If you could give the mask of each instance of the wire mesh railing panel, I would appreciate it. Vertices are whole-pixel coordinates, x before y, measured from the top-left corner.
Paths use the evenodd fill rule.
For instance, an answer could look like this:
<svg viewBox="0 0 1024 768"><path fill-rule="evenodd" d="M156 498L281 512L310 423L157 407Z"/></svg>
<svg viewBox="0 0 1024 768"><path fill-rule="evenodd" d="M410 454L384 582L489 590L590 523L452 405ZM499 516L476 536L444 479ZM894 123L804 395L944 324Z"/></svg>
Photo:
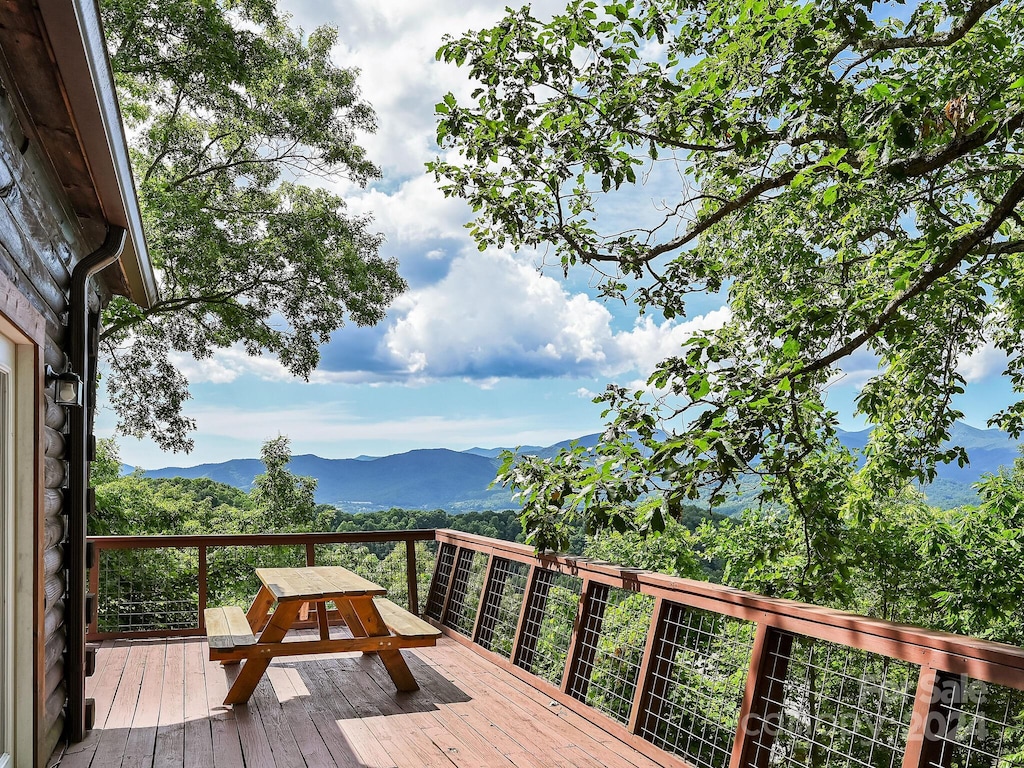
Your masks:
<svg viewBox="0 0 1024 768"><path fill-rule="evenodd" d="M582 579L549 571L539 571L529 598L529 602L516 661L517 665L555 685L559 685L563 674L582 588Z"/></svg>
<svg viewBox="0 0 1024 768"><path fill-rule="evenodd" d="M506 658L510 658L515 634L527 584L529 568L526 564L502 558L495 558L492 567L492 573L480 620L477 641L481 646Z"/></svg>
<svg viewBox="0 0 1024 768"><path fill-rule="evenodd" d="M424 615L430 593L434 571L439 549L438 541L415 542L417 561L417 589L419 601L417 615Z"/></svg>
<svg viewBox="0 0 1024 768"><path fill-rule="evenodd" d="M229 606L248 608L262 585L255 572L255 568L301 567L306 564L305 547L300 545L276 545L272 546L210 546L207 550L207 604L212 607Z"/></svg>
<svg viewBox="0 0 1024 768"><path fill-rule="evenodd" d="M466 636L472 636L473 629L486 576L488 558L487 554L463 548L459 553L458 561L454 573L450 596L443 623L447 626Z"/></svg>
<svg viewBox="0 0 1024 768"><path fill-rule="evenodd" d="M654 601L653 597L625 590L594 585L587 596L586 622L579 639L579 662L575 677L570 681L569 690L571 695L624 724L629 722L631 708L639 677Z"/></svg>
<svg viewBox="0 0 1024 768"><path fill-rule="evenodd" d="M927 768L1024 768L1024 691L1017 690L966 678L960 684L961 693L946 711L947 723L932 724L942 735L932 758L927 764Z"/></svg>
<svg viewBox="0 0 1024 768"><path fill-rule="evenodd" d="M770 649L766 674L770 692L768 727L756 748L755 765L816 768L899 768L902 764L914 705L919 666L837 644L778 632ZM771 751L766 761L760 752Z"/></svg>
<svg viewBox="0 0 1024 768"><path fill-rule="evenodd" d="M407 547L406 542L380 542L361 544L323 544L315 546L315 560L317 565L335 565L344 567L385 588L389 599L403 607L408 607ZM426 595L433 569L434 557L422 542L416 542L416 555L417 584L423 588L418 590L418 595Z"/></svg>
<svg viewBox="0 0 1024 768"><path fill-rule="evenodd" d="M750 663L755 627L753 623L730 618L717 614L666 602L659 624L651 661L650 691L639 723L641 736L660 748L682 757L696 768L719 768L728 764L735 736Z"/></svg>
<svg viewBox="0 0 1024 768"><path fill-rule="evenodd" d="M425 610L426 615L440 621L445 599L454 567L456 551L456 546L452 544L442 544L437 555L436 574L431 583Z"/></svg>
<svg viewBox="0 0 1024 768"><path fill-rule="evenodd" d="M97 612L97 628L99 632L128 632L194 628L198 626L198 548L154 548L133 550L106 550L101 553L99 561L99 588Z"/></svg>

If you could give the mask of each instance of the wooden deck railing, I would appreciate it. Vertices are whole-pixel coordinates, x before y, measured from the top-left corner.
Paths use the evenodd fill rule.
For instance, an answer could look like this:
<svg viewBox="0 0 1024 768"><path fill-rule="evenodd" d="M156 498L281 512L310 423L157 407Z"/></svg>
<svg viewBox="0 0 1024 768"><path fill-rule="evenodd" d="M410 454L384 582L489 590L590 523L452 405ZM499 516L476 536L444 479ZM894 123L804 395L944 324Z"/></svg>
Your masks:
<svg viewBox="0 0 1024 768"><path fill-rule="evenodd" d="M90 603L88 640L204 635L204 611L213 592L216 605L236 604L245 607L258 588L251 550L266 554L255 558L257 566L339 564L365 571L352 561L354 547L376 547L376 553L366 553L384 564L398 565L389 573L369 573L388 587L390 594L405 598L411 611L419 612L419 575L424 573L425 558L417 556L416 542L434 542L433 530L383 532L168 536L98 536L89 538ZM393 563L378 555L390 544ZM117 556L118 560L103 579L104 567Z"/></svg>
<svg viewBox="0 0 1024 768"><path fill-rule="evenodd" d="M1024 648L886 622L785 600L770 599L722 586L564 556L536 556L529 547L446 530L375 533L226 537L105 537L95 539L94 575L112 550L196 548L197 605L209 595L210 553L233 547L297 545L309 561L331 560L330 546L369 542L405 543L405 582L412 611L419 606L415 573L432 559L433 570L422 613L451 637L665 765L698 768L852 767L879 768L1024 768ZM199 623L187 628L142 630L131 637L199 633ZM95 574L92 592L116 598L118 587L106 588ZM417 560L415 542L437 542L436 552L424 549ZM219 557L217 568L230 566L230 558Z"/></svg>
<svg viewBox="0 0 1024 768"><path fill-rule="evenodd" d="M770 766L928 768L1024 768L1024 649L882 621L785 600L770 599L722 586L570 557L537 557L529 547L441 529L435 571L426 607L428 617L458 641L474 647L513 675L529 681L564 705L602 712L605 729L662 763L707 768L766 768Z"/></svg>

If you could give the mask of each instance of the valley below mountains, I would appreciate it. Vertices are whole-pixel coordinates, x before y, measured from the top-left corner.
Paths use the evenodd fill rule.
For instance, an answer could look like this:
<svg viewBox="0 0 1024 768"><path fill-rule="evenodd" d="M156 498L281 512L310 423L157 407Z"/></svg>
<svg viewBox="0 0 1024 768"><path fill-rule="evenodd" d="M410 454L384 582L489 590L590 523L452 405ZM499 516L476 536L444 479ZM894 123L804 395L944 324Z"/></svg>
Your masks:
<svg viewBox="0 0 1024 768"><path fill-rule="evenodd" d="M346 512L364 512L397 507L408 509L442 509L454 513L515 508L510 491L501 487L489 488L497 470L501 448L474 448L464 451L437 448L416 450L387 456L329 459L310 454L293 456L289 469L294 473L317 478L317 501L332 505ZM940 466L938 480L924 489L931 503L944 508L976 502L978 498L972 486L983 474L997 472L1000 466L1009 466L1019 455L1018 444L999 430L982 430L958 422L953 431L953 443L967 447L971 463L966 467ZM144 476L154 478L207 478L246 490L251 488L255 476L264 470L259 459L234 459L225 462L144 470ZM869 431L841 432L841 441L850 449L859 450L867 443ZM572 441L565 441L549 446L520 446L518 452L551 457ZM601 435L596 433L576 439L579 444L594 445ZM735 512L743 506L741 501L720 511Z"/></svg>

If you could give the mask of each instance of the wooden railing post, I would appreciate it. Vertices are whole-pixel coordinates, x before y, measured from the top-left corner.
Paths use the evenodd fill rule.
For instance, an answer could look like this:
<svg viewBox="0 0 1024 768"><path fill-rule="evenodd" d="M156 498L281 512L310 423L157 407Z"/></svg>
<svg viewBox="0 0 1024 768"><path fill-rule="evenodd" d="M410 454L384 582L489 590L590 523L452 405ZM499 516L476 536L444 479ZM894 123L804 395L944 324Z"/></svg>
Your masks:
<svg viewBox="0 0 1024 768"><path fill-rule="evenodd" d="M305 551L306 567L316 566L315 545L311 542L305 544Z"/></svg>
<svg viewBox="0 0 1024 768"><path fill-rule="evenodd" d="M739 715L736 736L729 766L733 768L768 768L772 745L780 724L784 682L788 669L794 636L762 623L758 625L752 651L745 692Z"/></svg>
<svg viewBox="0 0 1024 768"><path fill-rule="evenodd" d="M663 622L666 603L660 596L655 599L633 700L631 707L628 726L630 733L638 734L643 726L643 716L646 710L650 709L652 702L657 702L654 707L660 711L660 702L664 701L667 675L655 675L654 656L658 642L659 632ZM679 627L674 623L671 630L673 634L666 644L674 647L677 639ZM655 711L655 715L660 713Z"/></svg>
<svg viewBox="0 0 1024 768"><path fill-rule="evenodd" d="M942 750L944 742L952 740L958 726L959 708L963 701L964 689L964 680L961 676L943 672L924 665L920 671L913 712L909 730L907 747L904 755L903 768L924 768L931 766L950 767L953 754L953 749Z"/></svg>
<svg viewBox="0 0 1024 768"><path fill-rule="evenodd" d="M408 610L414 615L419 616L418 576L417 559L415 547L415 542L411 539L407 539L405 543L406 547L406 555Z"/></svg>
<svg viewBox="0 0 1024 768"><path fill-rule="evenodd" d="M207 601L208 595L207 570L208 566L207 557L207 546L201 543L198 548L198 626L201 631L205 632L205 610L207 606Z"/></svg>

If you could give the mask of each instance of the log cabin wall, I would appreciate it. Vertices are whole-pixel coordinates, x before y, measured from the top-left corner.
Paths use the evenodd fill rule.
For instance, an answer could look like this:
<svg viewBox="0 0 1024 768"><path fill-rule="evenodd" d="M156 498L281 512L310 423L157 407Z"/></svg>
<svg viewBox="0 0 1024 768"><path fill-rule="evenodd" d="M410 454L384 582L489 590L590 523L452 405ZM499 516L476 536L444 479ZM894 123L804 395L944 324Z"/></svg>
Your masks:
<svg viewBox="0 0 1024 768"><path fill-rule="evenodd" d="M5 87L0 95L0 270L12 289L23 295L44 320L43 361L57 370L64 370L68 341L66 316L72 268L90 250L76 216L52 181L52 172L32 141L27 139L15 107ZM35 636L36 640L34 679L35 762L42 765L62 737L67 696L63 659L67 648L64 626L64 601L67 589L63 543L66 531L63 486L65 482L67 451L65 440L67 411L54 403L52 386L43 386L37 396L41 425L36 455L42 454L43 482L36 508ZM89 305L96 312L109 297L93 290Z"/></svg>

